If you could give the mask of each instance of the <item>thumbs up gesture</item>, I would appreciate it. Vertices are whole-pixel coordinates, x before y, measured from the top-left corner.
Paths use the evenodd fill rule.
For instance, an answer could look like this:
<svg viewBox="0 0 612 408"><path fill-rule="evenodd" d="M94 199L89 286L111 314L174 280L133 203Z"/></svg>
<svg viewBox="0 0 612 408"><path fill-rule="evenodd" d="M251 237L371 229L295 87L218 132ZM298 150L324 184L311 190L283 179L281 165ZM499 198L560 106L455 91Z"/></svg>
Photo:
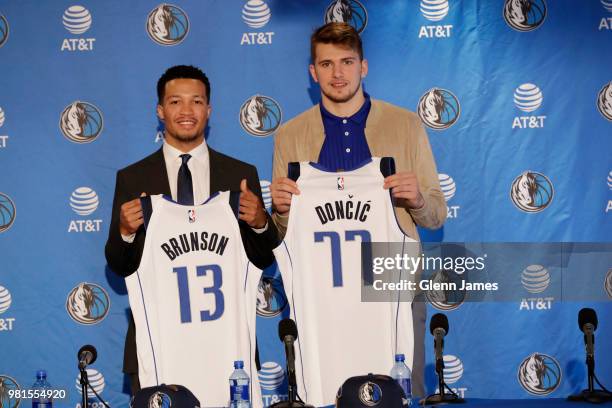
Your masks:
<svg viewBox="0 0 612 408"><path fill-rule="evenodd" d="M257 229L265 227L267 219L263 205L259 198L248 187L246 179L242 179L240 186L241 192L239 202L239 219L244 220L251 228L255 228Z"/></svg>

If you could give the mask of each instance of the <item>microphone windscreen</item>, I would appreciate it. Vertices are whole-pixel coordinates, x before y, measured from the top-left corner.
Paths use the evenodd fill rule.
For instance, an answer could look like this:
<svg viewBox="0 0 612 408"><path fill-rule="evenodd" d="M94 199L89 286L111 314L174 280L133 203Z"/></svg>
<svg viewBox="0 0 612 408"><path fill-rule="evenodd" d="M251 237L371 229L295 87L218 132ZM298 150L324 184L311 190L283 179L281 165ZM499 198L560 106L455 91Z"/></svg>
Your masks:
<svg viewBox="0 0 612 408"><path fill-rule="evenodd" d="M596 313L593 309L589 308L584 308L579 311L578 320L579 328L582 332L585 324L590 323L594 326L594 330L597 330L598 321Z"/></svg>
<svg viewBox="0 0 612 408"><path fill-rule="evenodd" d="M296 324L293 320L289 318L285 318L279 322L278 331L281 342L285 340L283 339L288 335L293 336L294 340L298 338L298 333Z"/></svg>
<svg viewBox="0 0 612 408"><path fill-rule="evenodd" d="M434 329L438 328L442 328L448 335L449 329L448 320L446 316L445 315L441 313L436 313L438 314L433 315L430 321L430 332L433 336L433 333Z"/></svg>
<svg viewBox="0 0 612 408"><path fill-rule="evenodd" d="M87 345L82 346L78 352L77 356L78 360L81 360L81 357L83 353L87 352L91 353L92 357L88 364L88 365L91 364L96 361L97 357L97 352L94 346L92 345L87 344Z"/></svg>

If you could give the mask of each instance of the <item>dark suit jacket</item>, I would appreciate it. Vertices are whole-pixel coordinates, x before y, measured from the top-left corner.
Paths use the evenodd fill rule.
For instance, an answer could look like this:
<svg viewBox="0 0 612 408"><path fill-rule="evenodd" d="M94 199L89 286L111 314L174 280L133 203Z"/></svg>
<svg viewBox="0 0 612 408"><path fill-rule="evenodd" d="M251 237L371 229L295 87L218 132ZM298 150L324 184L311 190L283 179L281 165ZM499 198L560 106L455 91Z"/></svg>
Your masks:
<svg viewBox="0 0 612 408"><path fill-rule="evenodd" d="M145 232L143 226L138 230L133 243L126 243L122 238L119 231L120 206L124 203L139 197L143 192L148 195L171 194L162 148L151 155L121 170L117 174L111 222L105 252L107 263L114 272L125 277L136 271L141 260L145 237ZM222 154L208 147L210 170L210 193L227 190L239 191L241 179L246 178L249 189L262 200L260 185L256 167ZM239 222L242 239L247 255L253 264L262 269L270 265L274 259L272 252L278 241L278 235L276 227L268 215L268 228L263 234L257 234L243 221ZM124 373L138 373L134 322L131 315L126 339L124 355Z"/></svg>

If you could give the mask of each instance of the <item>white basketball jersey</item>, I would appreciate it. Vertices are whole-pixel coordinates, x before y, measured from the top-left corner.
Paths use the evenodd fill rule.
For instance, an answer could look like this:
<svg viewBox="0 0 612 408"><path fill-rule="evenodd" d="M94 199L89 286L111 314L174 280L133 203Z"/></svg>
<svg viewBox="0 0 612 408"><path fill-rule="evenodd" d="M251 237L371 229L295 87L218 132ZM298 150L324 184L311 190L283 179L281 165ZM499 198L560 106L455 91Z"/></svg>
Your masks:
<svg viewBox="0 0 612 408"><path fill-rule="evenodd" d="M296 373L299 395L311 405L320 406L334 404L336 393L345 380L352 376L373 374L388 374L393 366L395 353L406 354L406 363L411 367L413 358L413 337L411 303L394 301L384 302L361 302L361 242L417 242L403 234L396 221L389 191L383 189L383 176L380 169L381 158L374 158L353 171L330 172L307 162L300 163L300 173L297 182L300 194L292 197L288 226L284 242L274 250L291 308L291 314L298 327L298 339L296 343Z"/></svg>
<svg viewBox="0 0 612 408"><path fill-rule="evenodd" d="M229 382L234 360L244 360L244 368L251 378L250 393L253 407L262 407L261 395L255 363L256 294L261 272L249 262L243 246L237 219L229 203L230 192L222 192L210 198L205 204L193 206L180 205L159 195L150 197L152 213L146 229L146 237L141 262L138 271L126 278L130 305L135 322L140 385L146 387L162 384L180 384L191 390L205 407L227 407L229 399Z"/></svg>

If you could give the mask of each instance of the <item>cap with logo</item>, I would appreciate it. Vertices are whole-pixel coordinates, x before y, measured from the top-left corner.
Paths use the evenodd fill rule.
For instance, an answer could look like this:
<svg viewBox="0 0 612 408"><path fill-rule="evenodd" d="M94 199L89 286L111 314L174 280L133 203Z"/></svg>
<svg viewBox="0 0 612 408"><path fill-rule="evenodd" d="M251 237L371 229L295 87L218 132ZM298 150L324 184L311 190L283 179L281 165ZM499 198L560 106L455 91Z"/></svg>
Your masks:
<svg viewBox="0 0 612 408"><path fill-rule="evenodd" d="M370 374L363 376L358 376L347 379L338 391L336 398L336 408L359 408L366 407L389 408L408 407L408 401L403 390L397 382L387 375L376 375Z"/></svg>
<svg viewBox="0 0 612 408"><path fill-rule="evenodd" d="M200 407L200 402L190 390L183 386L179 385L170 385L162 384L162 385L144 388L136 393L130 404L130 408L170 407L175 408L191 408Z"/></svg>

